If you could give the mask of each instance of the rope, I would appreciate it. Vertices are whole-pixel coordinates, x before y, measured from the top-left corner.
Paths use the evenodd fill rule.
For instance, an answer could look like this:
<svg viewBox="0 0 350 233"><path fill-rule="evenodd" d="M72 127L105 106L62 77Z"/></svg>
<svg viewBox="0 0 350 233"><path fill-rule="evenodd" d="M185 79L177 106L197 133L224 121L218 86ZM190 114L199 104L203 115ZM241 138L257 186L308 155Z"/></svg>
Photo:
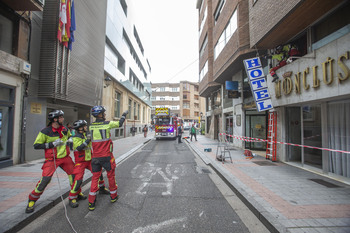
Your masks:
<svg viewBox="0 0 350 233"><path fill-rule="evenodd" d="M63 205L65 210L65 216L71 227L74 232L77 233L77 232L74 228L67 214L67 209L65 203L64 205L64 200L62 195L62 191L58 175L56 163L54 149L53 147L52 151L53 149L54 164L55 168L55 172L57 177L60 193L60 195L62 202Z"/></svg>

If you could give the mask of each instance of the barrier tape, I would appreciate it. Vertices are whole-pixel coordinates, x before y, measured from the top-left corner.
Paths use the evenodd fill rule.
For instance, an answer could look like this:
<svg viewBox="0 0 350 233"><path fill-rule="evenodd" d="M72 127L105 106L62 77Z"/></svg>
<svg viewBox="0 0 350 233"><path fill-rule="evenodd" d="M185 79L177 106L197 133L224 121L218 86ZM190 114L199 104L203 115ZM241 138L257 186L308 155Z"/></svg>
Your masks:
<svg viewBox="0 0 350 233"><path fill-rule="evenodd" d="M350 154L350 151L345 151L341 150L333 149L318 147L311 146L305 145L296 144L283 142L266 140L266 139L253 138L245 136L231 135L224 133L219 133L219 135L223 135L237 139L244 141L253 142L259 142L276 143L284 145L288 145L302 147L314 149L324 150L334 152L336 152Z"/></svg>

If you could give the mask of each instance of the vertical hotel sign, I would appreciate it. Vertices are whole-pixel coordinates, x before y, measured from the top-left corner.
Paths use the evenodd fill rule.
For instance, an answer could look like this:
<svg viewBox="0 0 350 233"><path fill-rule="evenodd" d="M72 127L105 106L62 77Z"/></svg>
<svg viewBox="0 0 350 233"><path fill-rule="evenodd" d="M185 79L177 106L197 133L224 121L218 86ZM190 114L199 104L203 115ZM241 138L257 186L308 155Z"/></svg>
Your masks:
<svg viewBox="0 0 350 233"><path fill-rule="evenodd" d="M268 110L273 108L270 96L265 77L263 69L259 57L255 57L255 58L248 59L243 61L250 83L251 89L253 93L255 99L257 110L260 112Z"/></svg>

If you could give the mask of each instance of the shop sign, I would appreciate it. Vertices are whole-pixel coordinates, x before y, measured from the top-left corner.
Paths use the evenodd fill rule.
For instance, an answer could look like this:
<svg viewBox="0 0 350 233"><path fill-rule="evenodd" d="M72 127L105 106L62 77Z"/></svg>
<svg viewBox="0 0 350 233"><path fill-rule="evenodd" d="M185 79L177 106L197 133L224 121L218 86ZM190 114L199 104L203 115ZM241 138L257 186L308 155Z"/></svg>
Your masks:
<svg viewBox="0 0 350 233"><path fill-rule="evenodd" d="M335 59L328 57L322 64L322 81L318 75L318 69L320 69L318 65L311 67L306 67L303 72L297 71L294 75L294 80L292 76L294 71L289 71L283 74L283 80L278 80L275 84L275 88L276 98L281 98L283 93L286 97L287 96L293 93L293 89L296 94L301 94L302 90L307 91L311 88L317 90L322 85L330 86L336 78L338 82L341 86L350 76L350 68L346 65L344 60L350 60L350 51L347 51L339 57L337 62L339 67L343 73L339 72L335 74L336 67L334 67Z"/></svg>
<svg viewBox="0 0 350 233"><path fill-rule="evenodd" d="M265 76L261 63L259 56L254 58L243 60L246 70L247 74L249 78L251 88L255 101L257 109L259 112L268 110L273 108L272 102L266 82Z"/></svg>

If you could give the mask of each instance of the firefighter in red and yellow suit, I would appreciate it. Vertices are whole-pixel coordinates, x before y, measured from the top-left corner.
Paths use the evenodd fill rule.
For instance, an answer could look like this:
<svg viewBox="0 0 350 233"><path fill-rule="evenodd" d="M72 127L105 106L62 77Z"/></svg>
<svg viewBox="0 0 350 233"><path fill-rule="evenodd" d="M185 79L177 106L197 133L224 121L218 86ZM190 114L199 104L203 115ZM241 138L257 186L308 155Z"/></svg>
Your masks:
<svg viewBox="0 0 350 233"><path fill-rule="evenodd" d="M98 190L98 180L101 174L103 167L107 172L107 174L109 185L111 201L113 203L118 200L116 179L115 178L115 170L116 166L115 159L112 153L113 151L113 143L110 137L110 130L113 128L117 128L122 126L129 111L124 112L120 120L118 121L106 121L105 117L106 115L105 113L106 109L102 106L94 106L91 111L92 114L97 120L90 125L89 130L91 132L92 142L92 159L91 163L93 176L92 177L91 186L89 196L89 210L92 211L95 209L96 193Z"/></svg>
<svg viewBox="0 0 350 233"><path fill-rule="evenodd" d="M73 141L73 146L75 161L75 165L73 173L74 175L74 181L68 198L69 200L69 204L73 209L79 206L77 200L85 200L87 197L81 193L81 187L85 170L86 168L92 172L91 163L91 137L88 131L87 122L84 120L78 120L73 123L73 127L76 131L76 134L72 137ZM102 173L98 181L99 187L99 194L110 194L108 190L105 188Z"/></svg>
<svg viewBox="0 0 350 233"><path fill-rule="evenodd" d="M49 113L48 118L50 122L48 126L40 131L34 143L34 149L44 149L45 153L45 161L42 167L42 177L37 184L35 188L29 195L28 204L25 211L26 213L30 213L34 211L34 207L35 203L40 197L43 193L46 187L51 180L52 176L55 171L57 167L61 167L68 175L70 184L72 185L73 177L73 173L74 163L69 155L69 148L66 143L71 135L68 129L63 126L64 120L64 112L61 110L56 110Z"/></svg>

